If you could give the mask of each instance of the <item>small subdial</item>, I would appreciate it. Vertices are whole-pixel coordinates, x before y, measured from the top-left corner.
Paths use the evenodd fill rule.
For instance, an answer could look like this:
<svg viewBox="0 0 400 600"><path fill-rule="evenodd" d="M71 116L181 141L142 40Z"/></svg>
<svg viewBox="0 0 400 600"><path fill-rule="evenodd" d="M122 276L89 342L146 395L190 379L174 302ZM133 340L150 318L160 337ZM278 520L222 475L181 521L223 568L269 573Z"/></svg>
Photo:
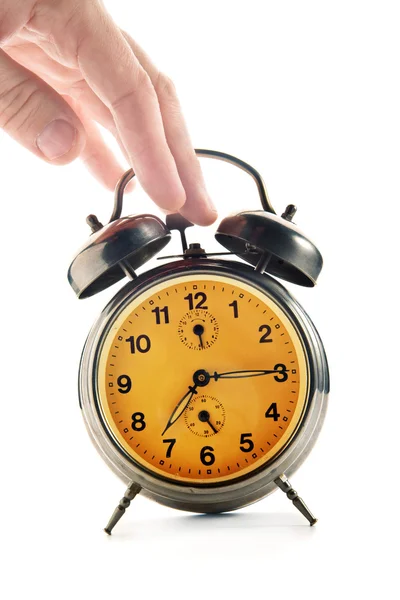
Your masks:
<svg viewBox="0 0 400 600"><path fill-rule="evenodd" d="M185 411L185 422L190 431L199 436L206 437L210 437L218 433L225 423L225 409L219 400L212 396L202 395L192 399Z"/></svg>
<svg viewBox="0 0 400 600"><path fill-rule="evenodd" d="M190 349L195 350L205 350L209 348L214 344L218 337L219 331L219 326L217 320L208 310L200 309L193 309L185 314L179 321L178 329L178 333L182 343Z"/></svg>

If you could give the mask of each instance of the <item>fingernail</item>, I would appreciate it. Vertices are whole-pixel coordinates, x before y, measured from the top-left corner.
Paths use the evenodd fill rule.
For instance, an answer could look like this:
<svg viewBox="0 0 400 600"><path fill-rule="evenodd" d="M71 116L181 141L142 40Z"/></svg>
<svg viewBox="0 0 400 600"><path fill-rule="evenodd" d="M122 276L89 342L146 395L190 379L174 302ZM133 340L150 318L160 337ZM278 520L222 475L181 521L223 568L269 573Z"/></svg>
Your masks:
<svg viewBox="0 0 400 600"><path fill-rule="evenodd" d="M71 150L75 143L77 135L77 131L71 124L66 121L61 119L57 119L49 123L41 133L37 136L36 143L37 146L47 159L53 160L62 156Z"/></svg>
<svg viewBox="0 0 400 600"><path fill-rule="evenodd" d="M125 190L123 190L127 193L129 193L133 192L136 186L136 182L135 180L131 180L126 186Z"/></svg>
<svg viewBox="0 0 400 600"><path fill-rule="evenodd" d="M212 200L211 201L211 197L207 194L207 204L209 208L212 212L217 213L217 210Z"/></svg>
<svg viewBox="0 0 400 600"><path fill-rule="evenodd" d="M217 210L211 199L207 193L205 206L199 224L204 225L209 225L213 223L216 219L218 215Z"/></svg>

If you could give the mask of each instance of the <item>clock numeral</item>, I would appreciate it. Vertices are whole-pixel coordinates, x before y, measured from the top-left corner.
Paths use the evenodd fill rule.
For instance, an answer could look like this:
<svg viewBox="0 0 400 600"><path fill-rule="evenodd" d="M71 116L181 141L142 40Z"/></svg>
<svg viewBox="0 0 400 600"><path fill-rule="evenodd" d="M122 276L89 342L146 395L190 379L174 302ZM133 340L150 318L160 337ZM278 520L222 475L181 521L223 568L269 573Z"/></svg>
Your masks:
<svg viewBox="0 0 400 600"><path fill-rule="evenodd" d="M273 418L274 421L277 421L279 419L280 415L278 412L277 407L277 403L272 403L265 413L265 417L268 418Z"/></svg>
<svg viewBox="0 0 400 600"><path fill-rule="evenodd" d="M269 338L269 337L271 333L271 327L268 325L265 324L260 326L258 331L261 332L265 330L265 332L261 337L259 341L259 343L270 343L274 340L270 339Z"/></svg>
<svg viewBox="0 0 400 600"><path fill-rule="evenodd" d="M275 365L274 370L279 371L279 374L274 376L275 381L280 382L284 382L288 380L288 370L284 364L279 364Z"/></svg>
<svg viewBox="0 0 400 600"><path fill-rule="evenodd" d="M166 454L166 458L170 458L171 457L172 449L175 443L176 443L176 439L165 439L164 438L163 443L169 444Z"/></svg>
<svg viewBox="0 0 400 600"><path fill-rule="evenodd" d="M193 310L194 308L198 309L202 308L203 309L208 309L208 306L207 306L203 304L207 301L207 297L205 293L201 292L197 292L194 296L192 295L194 294L190 293L183 299L188 300L189 304L189 310ZM199 301L195 306L194 304L194 300L199 300Z"/></svg>
<svg viewBox="0 0 400 600"><path fill-rule="evenodd" d="M130 392L132 385L131 378L127 375L120 375L117 380L118 387L118 391L123 394L126 394Z"/></svg>
<svg viewBox="0 0 400 600"><path fill-rule="evenodd" d="M233 308L234 318L238 318L238 305L237 300L234 300L233 302L228 305L231 306Z"/></svg>
<svg viewBox="0 0 400 600"><path fill-rule="evenodd" d="M214 464L215 461L214 450L211 446L206 446L201 449L200 455L200 459L202 463L206 466L210 466Z"/></svg>
<svg viewBox="0 0 400 600"><path fill-rule="evenodd" d="M130 345L130 351L133 355L137 351L140 353L147 353L151 347L151 343L150 338L146 335L143 334L136 337L135 336L131 336L124 341L128 342Z"/></svg>
<svg viewBox="0 0 400 600"><path fill-rule="evenodd" d="M240 439L240 450L243 452L250 452L254 449L254 444L252 440L245 438L249 438L252 437L252 433L242 433Z"/></svg>
<svg viewBox="0 0 400 600"><path fill-rule="evenodd" d="M168 324L169 322L169 315L168 306L166 306L162 308L157 307L151 311L151 312L155 313L156 317L156 323L157 325L161 324L161 313L165 314L164 315L164 319L163 320L164 324Z"/></svg>
<svg viewBox="0 0 400 600"><path fill-rule="evenodd" d="M132 414L132 424L131 426L134 431L141 431L145 429L146 428L145 417L144 413L140 412L137 412Z"/></svg>

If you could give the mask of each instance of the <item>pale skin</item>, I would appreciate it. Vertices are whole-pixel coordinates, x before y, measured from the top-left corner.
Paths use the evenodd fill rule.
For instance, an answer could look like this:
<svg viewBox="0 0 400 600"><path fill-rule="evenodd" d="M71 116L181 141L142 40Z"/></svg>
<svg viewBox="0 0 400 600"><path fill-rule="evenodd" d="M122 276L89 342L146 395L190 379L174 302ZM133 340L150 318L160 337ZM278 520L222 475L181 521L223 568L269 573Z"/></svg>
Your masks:
<svg viewBox="0 0 400 600"><path fill-rule="evenodd" d="M56 165L64 165L80 157L92 173L109 189L113 189L124 170L103 140L97 125L102 125L115 136L129 164L133 168L142 187L160 208L168 212L178 211L196 224L207 225L214 221L217 215L206 189L199 162L194 152L174 85L166 75L160 72L140 46L115 24L100 0L0 0L0 127L18 142L43 160Z"/></svg>

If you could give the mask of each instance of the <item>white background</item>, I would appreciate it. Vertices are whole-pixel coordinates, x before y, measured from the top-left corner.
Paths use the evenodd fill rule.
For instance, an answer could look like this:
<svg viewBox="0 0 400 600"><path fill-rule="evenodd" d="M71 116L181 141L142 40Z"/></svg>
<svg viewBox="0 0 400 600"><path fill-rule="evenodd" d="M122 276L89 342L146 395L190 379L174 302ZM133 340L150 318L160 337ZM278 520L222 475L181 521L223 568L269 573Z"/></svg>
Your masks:
<svg viewBox="0 0 400 600"><path fill-rule="evenodd" d="M328 416L315 449L291 482L320 519L311 529L281 492L239 512L217 517L196 516L167 509L138 497L110 539L101 531L126 487L105 466L87 438L78 405L76 381L80 352L90 326L118 286L89 300L77 301L65 278L70 259L89 234L84 218L92 211L105 221L112 207L112 195L94 181L79 162L58 168L43 163L0 133L1 253L1 535L4 598L218 598L287 597L308 598L395 597L398 593L398 512L399 326L397 317L399 164L400 122L398 2L335 2L135 1L106 1L117 22L129 31L176 84L195 146L227 151L253 164L262 174L278 213L291 201L299 207L296 222L319 245L326 264L315 289L290 288L312 317L325 343L331 368L332 386ZM203 160L208 186L222 216L242 208L258 208L257 192L251 178L227 164ZM126 212L155 211L153 204L139 191L126 200ZM207 247L217 249L212 228L192 230L191 241L206 240Z"/></svg>

